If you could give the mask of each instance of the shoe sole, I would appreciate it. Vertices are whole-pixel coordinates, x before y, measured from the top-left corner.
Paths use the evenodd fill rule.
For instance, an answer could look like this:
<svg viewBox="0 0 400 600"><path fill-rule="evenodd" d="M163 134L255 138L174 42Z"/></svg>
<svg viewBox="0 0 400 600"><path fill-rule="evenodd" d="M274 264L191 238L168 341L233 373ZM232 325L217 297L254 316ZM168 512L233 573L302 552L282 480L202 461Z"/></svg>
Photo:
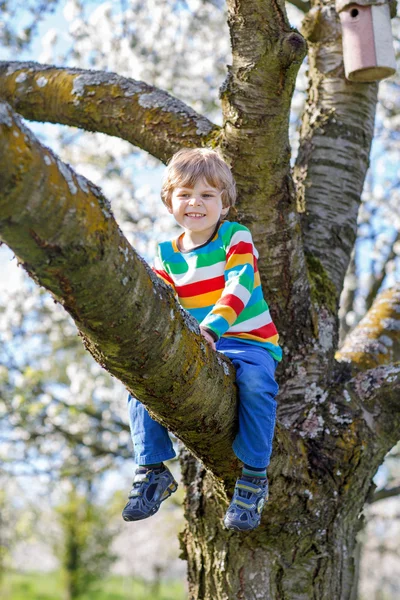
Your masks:
<svg viewBox="0 0 400 600"><path fill-rule="evenodd" d="M237 522L239 521L230 520L226 515L223 521L224 527L229 530L239 531L240 532L251 531L257 528L261 523L261 518L259 519L257 523L252 526L248 527L243 527L243 524L248 524L248 521L247 523Z"/></svg>
<svg viewBox="0 0 400 600"><path fill-rule="evenodd" d="M246 528L242 528L238 526L231 523L226 524L224 520L224 525L227 530L231 530L239 532L242 532L251 531L255 529L259 526L259 523L253 527Z"/></svg>

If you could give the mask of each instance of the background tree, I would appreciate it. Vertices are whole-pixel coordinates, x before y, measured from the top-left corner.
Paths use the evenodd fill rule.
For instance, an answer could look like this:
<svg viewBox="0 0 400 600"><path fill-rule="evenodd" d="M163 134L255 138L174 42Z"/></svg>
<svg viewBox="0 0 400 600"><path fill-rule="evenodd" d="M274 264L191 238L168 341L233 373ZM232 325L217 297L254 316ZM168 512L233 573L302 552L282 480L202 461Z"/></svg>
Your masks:
<svg viewBox="0 0 400 600"><path fill-rule="evenodd" d="M137 258L118 229L100 192L59 162L27 133L6 106L3 110L5 156L18 166L1 170L3 197L1 235L30 273L56 296L73 316L87 346L99 362L118 377L201 458L208 471L186 456L184 472L188 487L187 506L188 527L184 536L188 559L191 597L206 598L252 597L347 598L351 587L352 552L359 514L370 487L371 477L388 449L397 441L395 428L398 423L398 366L383 366L398 361L398 293L389 290L369 312L375 328L361 322L334 361L337 344L337 304L355 235L357 210L368 161L377 85L347 83L343 78L338 20L329 3L319 6L308 16L305 32L310 44L310 92L303 122L300 149L295 170L297 196L291 183L287 134L289 107L295 76L306 47L301 36L289 28L282 5L247 2L245 6L228 2L228 15L234 61L222 93L224 121L220 128L158 90L114 77L15 64L4 66L2 80L4 95L26 117L71 123L123 136L164 161L180 145L219 145L232 167L240 191L239 218L251 227L262 258L262 278L284 340L286 359L281 371L281 403L274 461L271 466L272 499L262 528L245 538L223 532L220 523L226 503L225 486L231 487L234 458L229 449L234 429L233 388L226 369L188 328L197 328L175 305L172 297ZM136 353L133 357L130 332L135 331ZM121 115L135 115L135 120L126 119L121 129ZM42 218L49 210L51 202L52 220Z"/></svg>
<svg viewBox="0 0 400 600"><path fill-rule="evenodd" d="M33 506L30 511L21 511L20 508L19 496L21 495L21 489L17 482L4 472L0 470L0 481L1 485L0 500L0 591L8 596L6 577L10 569L12 562L12 553L19 541L29 539L33 534L35 523L38 517L39 510Z"/></svg>
<svg viewBox="0 0 400 600"><path fill-rule="evenodd" d="M84 350L71 319L51 298L36 286L31 285L26 289L7 294L7 300L0 308L0 330L4 348L0 358L0 433L3 444L0 448L2 469L11 475L17 466L20 474L37 476L39 470L54 482L64 477L101 475L107 469L130 456L129 444L130 440L129 428L125 419L125 393Z"/></svg>
<svg viewBox="0 0 400 600"><path fill-rule="evenodd" d="M93 590L93 586L108 573L110 565L116 560L116 556L110 548L117 531L109 525L111 514L110 510L95 503L93 495L92 484L89 480L73 478L71 485L64 502L58 505L57 510L61 527L62 537L57 547L57 552L59 556L65 585L67 600L74 600L86 593Z"/></svg>
<svg viewBox="0 0 400 600"><path fill-rule="evenodd" d="M381 595L395 598L399 591L399 581L397 572L393 578L387 576L389 572L397 571L397 565L394 558L399 555L398 532L399 524L398 503L393 503L393 499L397 500L400 493L399 452L399 444L397 444L387 456L383 466L385 484L369 498L363 513L364 524L358 535L358 542L355 554L356 562L356 576L351 598L353 600L379 594ZM383 567L379 584L374 581L374 567L377 563ZM372 557L369 573L365 578L361 578L362 569L367 567L368 557ZM388 507L387 500L391 503Z"/></svg>

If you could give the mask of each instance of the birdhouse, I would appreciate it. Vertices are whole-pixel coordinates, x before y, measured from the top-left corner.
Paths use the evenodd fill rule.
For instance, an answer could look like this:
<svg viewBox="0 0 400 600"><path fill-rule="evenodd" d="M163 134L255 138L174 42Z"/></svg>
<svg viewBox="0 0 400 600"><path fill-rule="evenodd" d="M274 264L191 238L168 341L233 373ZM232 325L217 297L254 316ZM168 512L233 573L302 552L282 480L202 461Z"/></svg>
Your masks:
<svg viewBox="0 0 400 600"><path fill-rule="evenodd" d="M392 76L396 71L396 66L391 25L389 2L382 0L359 0L355 3L348 0L336 0L336 10L339 14L342 29L343 51L343 56L346 78L352 81L363 82L377 81Z"/></svg>

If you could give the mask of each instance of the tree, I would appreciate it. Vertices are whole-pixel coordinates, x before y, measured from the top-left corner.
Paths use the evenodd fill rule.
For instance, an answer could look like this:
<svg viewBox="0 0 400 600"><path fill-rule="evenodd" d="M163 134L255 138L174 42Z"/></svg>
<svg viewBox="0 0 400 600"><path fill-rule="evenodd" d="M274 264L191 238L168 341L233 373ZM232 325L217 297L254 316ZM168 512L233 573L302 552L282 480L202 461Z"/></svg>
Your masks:
<svg viewBox="0 0 400 600"><path fill-rule="evenodd" d="M289 109L297 72L306 52L306 40L288 25L283 2L227 1L233 58L222 94L223 126L218 126L161 89L108 73L59 68L31 63L4 63L0 72L2 97L26 118L69 124L122 137L165 162L180 146L217 146L231 166L239 188L238 219L251 228L260 256L261 278L283 341L285 358L279 374L281 387L275 450L270 470L271 496L260 529L245 535L226 532L221 525L238 464L230 448L235 429L234 375L230 364L204 345L195 322L178 306L172 294L155 276L124 238L101 191L62 162L35 139L6 103L1 110L2 147L0 161L1 201L0 234L34 280L46 287L73 317L86 347L104 368L123 382L190 450L182 459L185 485L187 526L181 540L187 561L191 599L267 598L272 599L349 599L352 587L354 547L360 512L373 487L371 479L387 451L398 441L399 409L399 286L383 292L338 352L338 302L355 238L358 207L369 159L378 85L350 83L344 79L339 22L331 2L323 2L308 12L303 31L309 45L309 92L302 123L300 146L292 180L288 136Z"/></svg>
<svg viewBox="0 0 400 600"><path fill-rule="evenodd" d="M34 506L28 511L20 511L19 500L22 494L22 489L18 484L0 470L0 481L1 485L0 500L0 591L8 596L8 589L9 585L8 576L12 570L12 554L19 542L28 540L33 536L38 517L38 512Z"/></svg>
<svg viewBox="0 0 400 600"><path fill-rule="evenodd" d="M371 578L374 582L375 590L380 590L380 595L387 593L382 589L387 584L393 587L393 597L396 597L397 578L388 581L387 571L379 569L382 560L377 561L373 553L378 552L385 563L392 564L384 559L398 553L398 543L394 549L389 536L394 540L399 536L394 535L398 521L398 516L391 511L387 511L387 504L385 500L396 498L400 494L399 475L399 444L397 444L386 457L383 470L386 483L370 497L364 511L365 520L363 526L357 537L358 542L355 554L356 559L356 571L357 575L353 588L351 600L357 600L359 596L359 588L370 589L369 594L373 593L371 589ZM360 562L365 564L366 577L360 577ZM382 536L382 522L385 530ZM379 531L377 536L375 530Z"/></svg>
<svg viewBox="0 0 400 600"><path fill-rule="evenodd" d="M111 513L110 508L99 507L93 500L93 495L90 481L75 479L68 491L66 499L56 508L62 532L62 541L58 544L57 551L59 555L63 577L65 584L66 596L68 600L74 600L93 589L93 585L108 573L109 567L118 558L111 552L111 544L117 532L115 528L110 528L109 524Z"/></svg>

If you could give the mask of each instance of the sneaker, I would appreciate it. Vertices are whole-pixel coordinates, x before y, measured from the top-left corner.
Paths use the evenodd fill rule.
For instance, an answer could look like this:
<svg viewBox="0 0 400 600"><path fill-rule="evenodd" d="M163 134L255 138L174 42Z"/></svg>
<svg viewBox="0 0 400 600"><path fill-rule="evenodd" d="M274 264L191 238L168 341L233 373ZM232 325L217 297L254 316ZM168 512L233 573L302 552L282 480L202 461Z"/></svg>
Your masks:
<svg viewBox="0 0 400 600"><path fill-rule="evenodd" d="M224 518L224 524L227 529L231 529L237 531L245 531L252 530L259 526L261 519L261 514L265 503L268 499L268 480L256 478L239 478L236 482L233 497Z"/></svg>
<svg viewBox="0 0 400 600"><path fill-rule="evenodd" d="M167 467L163 466L162 470L160 469L154 470L141 467L137 469L134 477L132 489L129 495L129 499L121 515L125 521L136 521L145 519L153 515L159 510L160 504L176 491L178 485Z"/></svg>

